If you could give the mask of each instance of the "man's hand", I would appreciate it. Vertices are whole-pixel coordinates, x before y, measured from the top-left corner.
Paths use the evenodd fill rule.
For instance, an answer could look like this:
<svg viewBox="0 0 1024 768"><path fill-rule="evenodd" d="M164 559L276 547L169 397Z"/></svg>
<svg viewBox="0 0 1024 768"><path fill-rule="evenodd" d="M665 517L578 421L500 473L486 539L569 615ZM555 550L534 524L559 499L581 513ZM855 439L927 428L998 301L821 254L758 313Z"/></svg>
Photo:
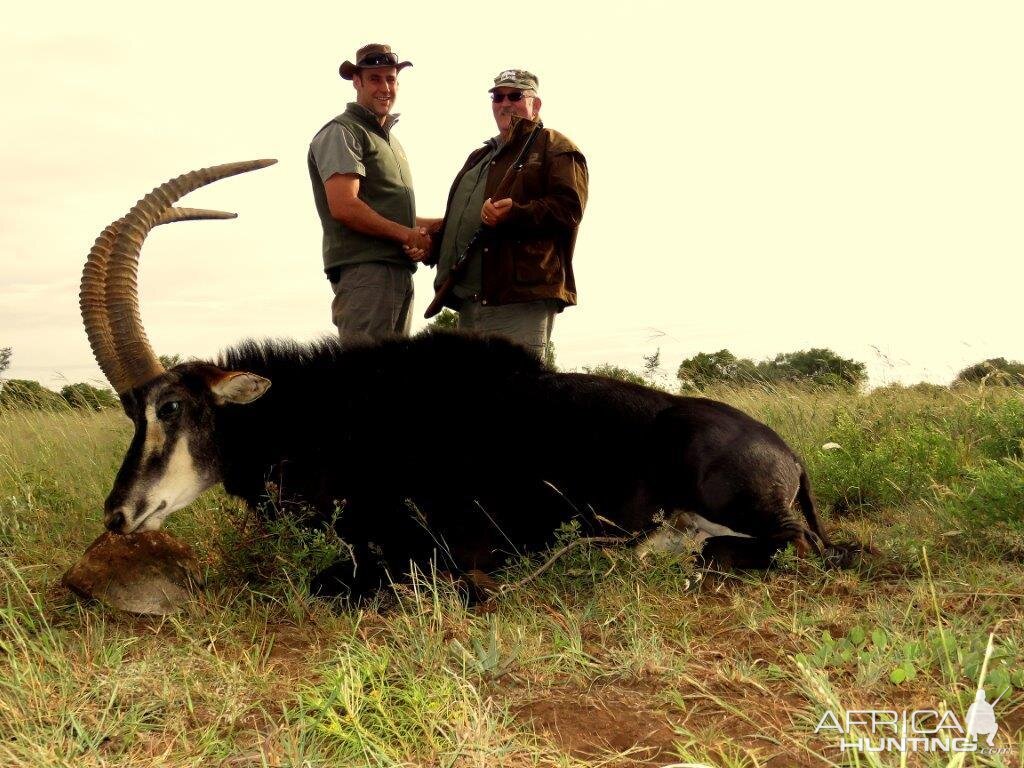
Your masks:
<svg viewBox="0 0 1024 768"><path fill-rule="evenodd" d="M416 226L419 228L426 228L427 234L431 236L432 238L440 231L443 219L439 218L430 218L416 216Z"/></svg>
<svg viewBox="0 0 1024 768"><path fill-rule="evenodd" d="M488 198L484 203L481 212L481 220L483 224L493 227L497 225L507 216L511 209L513 202L511 198L506 198L493 202Z"/></svg>
<svg viewBox="0 0 1024 768"><path fill-rule="evenodd" d="M405 241L402 246L404 251L409 258L416 262L421 262L430 254L430 238L426 227L415 227L409 229Z"/></svg>

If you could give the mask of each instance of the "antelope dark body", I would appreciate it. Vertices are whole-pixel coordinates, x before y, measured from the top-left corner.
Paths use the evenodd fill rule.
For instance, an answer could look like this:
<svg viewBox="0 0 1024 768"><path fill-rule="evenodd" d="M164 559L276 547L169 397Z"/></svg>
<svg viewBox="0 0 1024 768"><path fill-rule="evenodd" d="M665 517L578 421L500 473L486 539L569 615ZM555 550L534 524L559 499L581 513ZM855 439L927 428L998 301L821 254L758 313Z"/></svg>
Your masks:
<svg viewBox="0 0 1024 768"><path fill-rule="evenodd" d="M250 403L217 405L206 390L212 365L187 363L168 372L196 400L181 407L198 426L188 444L194 460L254 508L314 512L314 523L335 520L340 534L353 548L356 567L342 563L316 585L325 591L365 592L408 571L410 558L422 566L433 555L450 571L493 570L509 553L534 551L549 543L557 526L576 516L590 531L611 520L605 534L649 532L660 515L683 509L752 538L718 536L706 541L705 552L728 565L767 567L772 554L791 541L803 547L807 530L824 540L813 513L800 460L771 429L730 406L707 399L681 397L605 377L551 371L527 351L503 340L445 333L429 333L345 352L333 339L307 345L280 342L246 343L225 353L214 370L254 373L273 383L264 395ZM133 399L144 403L149 396L144 387Z"/></svg>
<svg viewBox="0 0 1024 768"><path fill-rule="evenodd" d="M269 166L274 160L254 160L208 167L175 177L146 195L96 238L83 271L80 300L84 326L98 363L119 396L136 430L105 506L105 526L118 533L158 529L167 517L218 482L255 509L301 514L314 525L332 522L352 549L353 561L334 566L314 583L318 591L362 595L436 556L440 567L457 572L490 571L512 553L542 549L563 522L576 517L589 530L639 536L654 529L662 517L696 526L705 537L702 556L722 567L768 567L774 554L785 545L839 557L817 522L806 473L800 459L771 429L732 407L707 399L682 397L604 377L551 371L524 349L502 340L436 332L343 351L338 343L249 342L227 352L219 362L190 362L166 370L149 344L138 313L137 274L141 245L153 226L185 220L232 218L223 211L174 207L181 196L217 180Z"/></svg>

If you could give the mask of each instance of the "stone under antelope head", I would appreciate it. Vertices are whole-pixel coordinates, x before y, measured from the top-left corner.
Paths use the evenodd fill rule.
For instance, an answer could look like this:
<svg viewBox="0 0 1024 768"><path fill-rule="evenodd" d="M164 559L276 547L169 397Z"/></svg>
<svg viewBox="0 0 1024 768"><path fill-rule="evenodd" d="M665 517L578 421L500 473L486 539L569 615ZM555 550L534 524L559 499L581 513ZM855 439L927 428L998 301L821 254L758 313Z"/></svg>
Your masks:
<svg viewBox="0 0 1024 768"><path fill-rule="evenodd" d="M217 180L271 165L276 160L256 160L215 166L187 173L163 184L144 197L125 216L106 227L90 251L81 282L80 304L86 332L98 364L120 398L125 411L134 424L134 435L103 509L106 528L119 533L158 529L170 514L186 505L221 479L220 459L213 431L215 409L229 403L243 405L258 399L271 385L267 379L247 372L227 371L208 363L192 362L165 369L151 348L140 320L137 291L138 260L143 242L154 226L182 220L235 218L235 214L221 211L173 207L175 202L188 193Z"/></svg>

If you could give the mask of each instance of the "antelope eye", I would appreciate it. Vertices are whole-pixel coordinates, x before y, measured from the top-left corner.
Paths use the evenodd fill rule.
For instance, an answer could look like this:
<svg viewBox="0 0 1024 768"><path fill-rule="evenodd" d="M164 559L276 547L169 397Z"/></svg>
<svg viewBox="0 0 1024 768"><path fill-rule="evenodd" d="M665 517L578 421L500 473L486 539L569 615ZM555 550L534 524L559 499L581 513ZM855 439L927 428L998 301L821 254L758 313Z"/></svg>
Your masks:
<svg viewBox="0 0 1024 768"><path fill-rule="evenodd" d="M181 405L180 401L169 401L158 407L157 416L160 420L166 421L172 418L178 414Z"/></svg>

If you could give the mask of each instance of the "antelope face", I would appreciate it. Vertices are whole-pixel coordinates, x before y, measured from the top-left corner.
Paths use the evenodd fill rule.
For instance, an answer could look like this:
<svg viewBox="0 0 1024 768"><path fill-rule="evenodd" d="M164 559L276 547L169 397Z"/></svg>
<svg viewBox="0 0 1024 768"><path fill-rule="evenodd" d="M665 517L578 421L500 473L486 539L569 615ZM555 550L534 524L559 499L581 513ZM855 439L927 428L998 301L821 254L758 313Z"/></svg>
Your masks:
<svg viewBox="0 0 1024 768"><path fill-rule="evenodd" d="M215 409L231 403L244 404L257 399L269 386L269 381L253 374L225 371L207 363L190 363L166 370L151 348L141 323L137 291L139 250L151 229L157 225L194 219L230 219L236 215L222 211L174 207L179 198L211 182L274 164L275 160L253 160L203 168L171 179L141 198L126 215L107 226L92 245L83 271L79 299L86 333L99 366L121 398L126 412L135 424L134 436L105 505L105 526L112 531L124 533L158 529L168 514L184 506L222 477L215 433Z"/></svg>
<svg viewBox="0 0 1024 768"><path fill-rule="evenodd" d="M271 384L267 379L249 373L227 372L208 364L189 363L176 367L123 397L125 409L135 426L133 438L105 505L104 523L109 530L120 533L158 529L171 513L187 505L204 491L221 480L221 466L215 431L216 410L229 404L244 405L260 397Z"/></svg>

